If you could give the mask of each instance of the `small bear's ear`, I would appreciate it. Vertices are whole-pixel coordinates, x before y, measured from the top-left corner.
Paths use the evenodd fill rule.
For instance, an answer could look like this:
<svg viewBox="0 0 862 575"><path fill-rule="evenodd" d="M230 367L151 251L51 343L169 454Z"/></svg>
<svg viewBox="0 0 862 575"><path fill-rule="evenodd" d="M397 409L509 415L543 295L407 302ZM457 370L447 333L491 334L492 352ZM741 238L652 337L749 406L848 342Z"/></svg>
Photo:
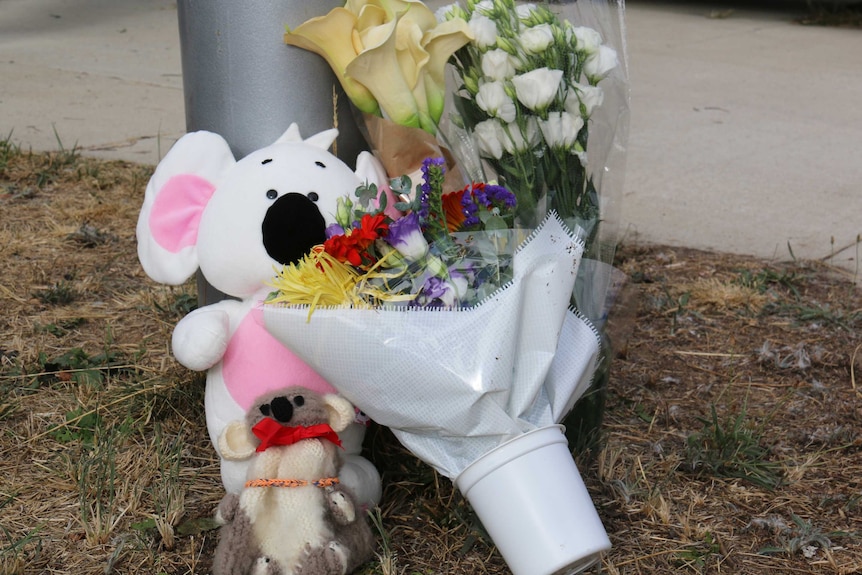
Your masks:
<svg viewBox="0 0 862 575"><path fill-rule="evenodd" d="M234 421L224 428L218 440L218 445L221 457L227 460L234 461L244 460L250 458L255 452L259 443L258 439L253 435L248 425L242 421Z"/></svg>
<svg viewBox="0 0 862 575"><path fill-rule="evenodd" d="M355 419L355 410L353 406L349 401L337 394L326 394L322 399L327 412L330 426L337 432L340 432L347 428Z"/></svg>

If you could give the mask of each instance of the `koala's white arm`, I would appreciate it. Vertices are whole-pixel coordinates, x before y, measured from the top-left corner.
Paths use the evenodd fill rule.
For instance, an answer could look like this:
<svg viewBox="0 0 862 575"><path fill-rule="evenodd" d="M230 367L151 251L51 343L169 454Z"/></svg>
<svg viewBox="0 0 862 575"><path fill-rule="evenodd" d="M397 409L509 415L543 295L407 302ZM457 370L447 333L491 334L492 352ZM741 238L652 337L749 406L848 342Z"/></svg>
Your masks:
<svg viewBox="0 0 862 575"><path fill-rule="evenodd" d="M175 327L172 338L172 347L174 355L178 362L191 370L200 371L207 370L221 360L226 350L230 338L231 330L230 320L232 308L240 306L240 302L232 301L222 301L193 311L183 318Z"/></svg>

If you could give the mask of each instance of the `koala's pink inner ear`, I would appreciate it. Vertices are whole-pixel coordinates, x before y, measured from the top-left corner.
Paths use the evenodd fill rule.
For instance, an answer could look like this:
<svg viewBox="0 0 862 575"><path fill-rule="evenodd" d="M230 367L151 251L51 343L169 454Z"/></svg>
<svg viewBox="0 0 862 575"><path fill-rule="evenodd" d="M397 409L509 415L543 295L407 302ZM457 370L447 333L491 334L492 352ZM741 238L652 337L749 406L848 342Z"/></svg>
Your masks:
<svg viewBox="0 0 862 575"><path fill-rule="evenodd" d="M176 253L189 246L195 246L202 213L216 188L207 180L195 175L183 174L169 178L155 199L149 219L149 225L153 237L160 246L170 252Z"/></svg>

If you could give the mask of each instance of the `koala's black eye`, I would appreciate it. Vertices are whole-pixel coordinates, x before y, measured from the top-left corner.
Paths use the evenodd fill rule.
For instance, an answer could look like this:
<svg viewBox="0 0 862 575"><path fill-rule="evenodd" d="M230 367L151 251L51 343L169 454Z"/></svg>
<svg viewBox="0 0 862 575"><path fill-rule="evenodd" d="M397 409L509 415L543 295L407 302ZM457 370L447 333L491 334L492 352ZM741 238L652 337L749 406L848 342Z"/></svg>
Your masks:
<svg viewBox="0 0 862 575"><path fill-rule="evenodd" d="M259 409L262 415L266 416L270 416L271 412L270 405L268 404L264 404L259 407Z"/></svg>
<svg viewBox="0 0 862 575"><path fill-rule="evenodd" d="M322 168L326 168L326 166L323 162L319 161L315 161L315 165L316 165Z"/></svg>
<svg viewBox="0 0 862 575"><path fill-rule="evenodd" d="M269 189L266 193L266 197L271 200L275 200L278 196L278 192L277 191L273 189Z"/></svg>
<svg viewBox="0 0 862 575"><path fill-rule="evenodd" d="M300 395L293 397L293 402L296 407L300 407L304 405L304 397Z"/></svg>
<svg viewBox="0 0 862 575"><path fill-rule="evenodd" d="M319 199L319 195L315 192L311 191L313 192L309 192L307 196L309 200L313 202L317 202Z"/></svg>

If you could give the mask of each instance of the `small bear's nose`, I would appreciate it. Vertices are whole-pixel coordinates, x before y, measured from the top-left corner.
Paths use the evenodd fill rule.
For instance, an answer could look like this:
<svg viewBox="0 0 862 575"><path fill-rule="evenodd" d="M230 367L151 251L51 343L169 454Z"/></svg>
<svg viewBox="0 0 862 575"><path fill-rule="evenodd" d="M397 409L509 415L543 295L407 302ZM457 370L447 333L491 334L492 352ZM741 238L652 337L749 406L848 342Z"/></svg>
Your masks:
<svg viewBox="0 0 862 575"><path fill-rule="evenodd" d="M280 396L275 398L270 402L271 416L280 423L288 423L292 418L294 410L293 404L291 402L287 397Z"/></svg>

